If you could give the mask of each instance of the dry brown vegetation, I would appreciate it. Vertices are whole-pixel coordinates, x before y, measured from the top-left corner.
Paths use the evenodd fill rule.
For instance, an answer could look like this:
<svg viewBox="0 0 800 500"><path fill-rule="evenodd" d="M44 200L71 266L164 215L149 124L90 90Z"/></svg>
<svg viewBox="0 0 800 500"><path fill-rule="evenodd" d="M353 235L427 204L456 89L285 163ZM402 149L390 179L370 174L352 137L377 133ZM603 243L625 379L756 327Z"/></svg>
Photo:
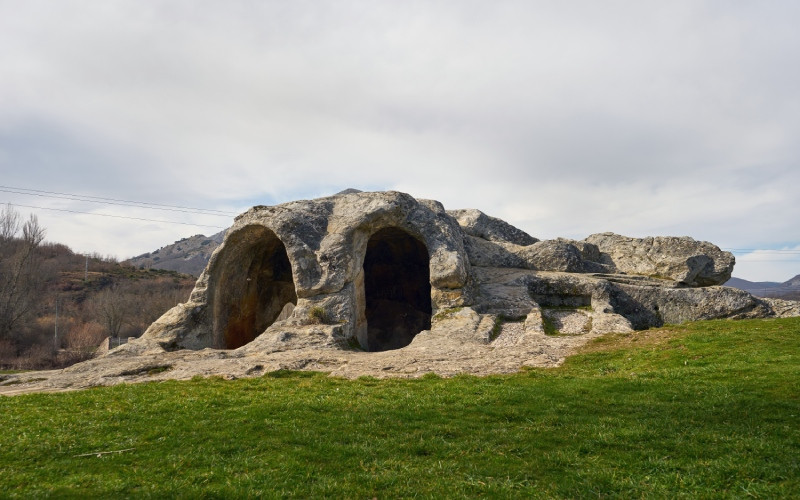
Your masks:
<svg viewBox="0 0 800 500"><path fill-rule="evenodd" d="M44 231L33 216L23 224L13 208L5 207L0 212L0 335L0 369L39 369L63 367L92 357L99 344L107 337L112 337L112 346L130 337L139 337L149 325L169 308L187 299L195 278L170 271L138 269L118 262L115 258L97 255L79 255L63 244L44 242Z"/></svg>

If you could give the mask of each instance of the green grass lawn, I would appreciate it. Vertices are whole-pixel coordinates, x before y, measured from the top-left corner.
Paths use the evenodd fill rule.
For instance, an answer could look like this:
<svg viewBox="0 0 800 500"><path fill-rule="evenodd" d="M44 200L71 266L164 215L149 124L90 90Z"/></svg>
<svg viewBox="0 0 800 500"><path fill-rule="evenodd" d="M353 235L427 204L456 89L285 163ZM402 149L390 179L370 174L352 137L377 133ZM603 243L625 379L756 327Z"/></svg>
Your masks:
<svg viewBox="0 0 800 500"><path fill-rule="evenodd" d="M129 385L58 394L39 394L0 398L0 496L157 496L219 497L276 496L370 498L433 497L799 497L800 488L800 318L779 320L717 321L604 337L557 369L536 369L509 376L347 381L310 373L279 372L257 379L226 381L217 379ZM99 455L78 455L119 449L128 451Z"/></svg>

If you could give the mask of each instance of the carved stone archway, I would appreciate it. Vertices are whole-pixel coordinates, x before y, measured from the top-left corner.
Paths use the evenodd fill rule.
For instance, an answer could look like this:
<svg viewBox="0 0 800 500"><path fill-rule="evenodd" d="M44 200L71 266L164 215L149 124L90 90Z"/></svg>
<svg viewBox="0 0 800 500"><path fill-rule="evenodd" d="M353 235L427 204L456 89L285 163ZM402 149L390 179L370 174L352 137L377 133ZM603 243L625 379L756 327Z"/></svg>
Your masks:
<svg viewBox="0 0 800 500"><path fill-rule="evenodd" d="M363 304L366 327L360 332L359 341L366 351L382 351L406 347L420 331L430 329L432 315L429 253L425 244L404 230L396 227L388 227L375 232L368 241L363 264Z"/></svg>
<svg viewBox="0 0 800 500"><path fill-rule="evenodd" d="M261 226L247 226L231 238L236 242L225 248L230 252L221 256L219 264L220 273L216 281L213 308L214 347L226 349L235 349L252 341L277 319L288 303L297 304L297 296L291 266L284 243L271 231Z"/></svg>

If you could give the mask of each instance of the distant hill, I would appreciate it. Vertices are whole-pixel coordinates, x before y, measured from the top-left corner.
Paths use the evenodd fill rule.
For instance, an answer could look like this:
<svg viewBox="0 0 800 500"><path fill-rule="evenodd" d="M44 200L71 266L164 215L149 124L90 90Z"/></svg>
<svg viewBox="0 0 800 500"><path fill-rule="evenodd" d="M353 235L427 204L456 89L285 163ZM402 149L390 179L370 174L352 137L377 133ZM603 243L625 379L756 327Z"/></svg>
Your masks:
<svg viewBox="0 0 800 500"><path fill-rule="evenodd" d="M775 282L755 282L733 277L724 285L744 290L759 297L769 297L790 298L797 299L800 295L800 275L798 275L783 283Z"/></svg>
<svg viewBox="0 0 800 500"><path fill-rule="evenodd" d="M768 290L780 287L782 283L776 282L754 282L734 277L732 277L729 281L725 283L725 286L733 287L750 292Z"/></svg>
<svg viewBox="0 0 800 500"><path fill-rule="evenodd" d="M182 239L156 250L128 259L126 263L142 269L158 269L174 271L198 277L204 269L213 252L222 242L227 229L211 236L197 235ZM349 188L334 194L343 195L363 192L357 189Z"/></svg>
<svg viewBox="0 0 800 500"><path fill-rule="evenodd" d="M782 284L783 287L795 288L800 289L800 275L798 275L793 278Z"/></svg>
<svg viewBox="0 0 800 500"><path fill-rule="evenodd" d="M146 253L125 261L135 267L146 269L159 269L175 271L184 274L188 274L196 277L200 275L214 251L221 243L224 237L226 230L210 236L196 235L182 239L152 252Z"/></svg>

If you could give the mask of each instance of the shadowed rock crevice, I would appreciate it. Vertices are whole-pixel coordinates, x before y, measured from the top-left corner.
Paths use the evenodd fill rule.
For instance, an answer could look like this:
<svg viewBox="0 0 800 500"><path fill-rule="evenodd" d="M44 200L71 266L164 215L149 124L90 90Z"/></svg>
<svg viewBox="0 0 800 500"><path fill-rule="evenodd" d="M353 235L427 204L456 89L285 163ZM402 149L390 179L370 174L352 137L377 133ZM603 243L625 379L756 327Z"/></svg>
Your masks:
<svg viewBox="0 0 800 500"><path fill-rule="evenodd" d="M383 351L407 346L419 331L430 329L432 308L428 249L423 243L399 228L385 228L374 233L368 242L363 267L364 272L365 314L367 323L366 338L361 338L362 347L369 351Z"/></svg>
<svg viewBox="0 0 800 500"><path fill-rule="evenodd" d="M255 226L243 230L241 237L243 243L234 247L235 251L224 257L222 266L223 272L218 281L214 316L216 344L218 348L233 349L240 347L252 341L277 319L287 303L297 304L297 297L290 263L284 243L271 231Z"/></svg>

